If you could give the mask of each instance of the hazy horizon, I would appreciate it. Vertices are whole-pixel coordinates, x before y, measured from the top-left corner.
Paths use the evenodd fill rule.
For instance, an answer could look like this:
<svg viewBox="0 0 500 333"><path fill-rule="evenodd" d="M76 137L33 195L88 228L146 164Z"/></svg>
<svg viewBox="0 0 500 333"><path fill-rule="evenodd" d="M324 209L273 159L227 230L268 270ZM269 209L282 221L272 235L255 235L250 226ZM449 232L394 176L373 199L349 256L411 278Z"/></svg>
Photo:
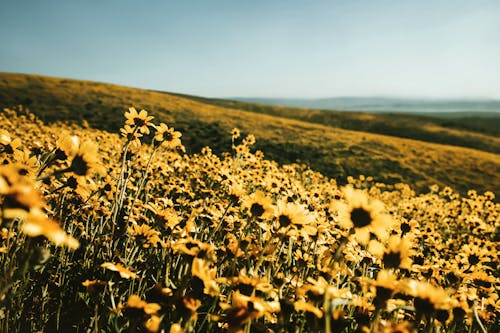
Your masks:
<svg viewBox="0 0 500 333"><path fill-rule="evenodd" d="M457 0L405 2L385 0L347 2L343 1L257 0L250 3L226 0L177 2L154 0L145 5L129 0L70 2L55 0L40 2L21 0L0 3L0 71L45 75L110 83L140 88L219 98L237 97L292 98L312 99L338 97L360 97L500 99L500 2L488 0L469 1Z"/></svg>

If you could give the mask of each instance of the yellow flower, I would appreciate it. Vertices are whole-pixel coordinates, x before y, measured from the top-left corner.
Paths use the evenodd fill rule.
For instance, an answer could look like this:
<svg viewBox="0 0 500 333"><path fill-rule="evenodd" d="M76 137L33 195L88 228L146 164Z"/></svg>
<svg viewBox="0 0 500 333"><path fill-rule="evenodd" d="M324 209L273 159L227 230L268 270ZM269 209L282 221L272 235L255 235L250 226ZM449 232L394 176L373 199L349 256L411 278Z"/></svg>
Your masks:
<svg viewBox="0 0 500 333"><path fill-rule="evenodd" d="M170 149L174 149L181 146L181 142L180 138L182 135L181 133L176 131L172 128L169 128L166 124L162 123L158 126L156 126L155 141L169 148Z"/></svg>
<svg viewBox="0 0 500 333"><path fill-rule="evenodd" d="M100 164L98 150L98 146L95 142L88 140L79 145L72 159L69 169L71 171L78 176L88 176L94 174L92 173L104 174L104 168Z"/></svg>
<svg viewBox="0 0 500 333"><path fill-rule="evenodd" d="M217 268L211 268L209 263L203 259L199 258L194 258L192 264L191 272L193 276L199 278L203 282L204 288L203 292L208 295L213 296L218 296L220 292L219 286L217 284L215 280L217 271Z"/></svg>
<svg viewBox="0 0 500 333"><path fill-rule="evenodd" d="M428 283L414 280L410 280L408 281L403 281L399 283L404 294L414 297L414 305L418 313L428 315L432 315L437 310L442 310L449 309L453 302L444 289L432 285Z"/></svg>
<svg viewBox="0 0 500 333"><path fill-rule="evenodd" d="M248 146L253 146L251 145L255 144L256 140L254 135L253 134L249 134L246 138L243 139L243 145Z"/></svg>
<svg viewBox="0 0 500 333"><path fill-rule="evenodd" d="M22 225L22 231L27 235L31 237L45 236L49 240L57 246L65 246L71 249L76 249L80 246L78 240L66 234L66 232L56 222L49 218L39 209L31 209Z"/></svg>
<svg viewBox="0 0 500 333"><path fill-rule="evenodd" d="M225 320L228 325L231 332L236 332L243 327L243 325L254 319L260 318L273 309L262 299L258 297L242 295L237 291L231 294L231 305L224 303L220 303L221 308L226 311L226 315Z"/></svg>
<svg viewBox="0 0 500 333"><path fill-rule="evenodd" d="M177 323L174 323L170 328L169 333L183 333L185 332L181 325Z"/></svg>
<svg viewBox="0 0 500 333"><path fill-rule="evenodd" d="M149 319L148 318L144 324L144 326L148 332L157 332L159 329L161 322L162 318L156 315L152 315Z"/></svg>
<svg viewBox="0 0 500 333"><path fill-rule="evenodd" d="M241 206L246 209L247 209L251 216L258 218L267 219L272 217L274 213L274 209L272 203L272 199L268 197L261 191L257 191L243 199Z"/></svg>
<svg viewBox="0 0 500 333"><path fill-rule="evenodd" d="M8 154L12 154L16 152L16 151L21 145L21 140L17 138L13 139L8 131L2 130L0 128L0 153L4 152Z"/></svg>
<svg viewBox="0 0 500 333"><path fill-rule="evenodd" d="M239 138L240 136L240 130L237 128L233 128L231 131L231 135L233 140Z"/></svg>
<svg viewBox="0 0 500 333"><path fill-rule="evenodd" d="M140 225L134 224L132 226L127 228L127 232L137 241L142 244L143 248L148 248L150 246L156 247L163 242L159 237L160 233L152 228L145 224Z"/></svg>
<svg viewBox="0 0 500 333"><path fill-rule="evenodd" d="M79 143L79 138L76 136L71 136L65 133L60 136L56 142L56 146L55 157L59 160L66 160L68 157L73 156L78 149Z"/></svg>
<svg viewBox="0 0 500 333"><path fill-rule="evenodd" d="M130 107L128 112L125 112L126 124L138 129L142 133L148 135L150 132L148 127L152 125L151 121L154 117L148 115L147 111L142 110L138 113L134 107Z"/></svg>
<svg viewBox="0 0 500 333"><path fill-rule="evenodd" d="M160 309L161 311L161 306L156 303L149 303L143 300L137 295L134 294L130 296L125 305L125 309L129 312L129 315L136 315L138 310L142 310L147 319L144 322L144 327L150 332L157 332L161 323L161 318L157 314Z"/></svg>
<svg viewBox="0 0 500 333"><path fill-rule="evenodd" d="M382 262L385 268L401 268L410 269L412 264L411 256L412 252L411 250L412 246L411 241L407 238L402 238L402 239L397 236L390 236L387 247L382 257Z"/></svg>
<svg viewBox="0 0 500 333"><path fill-rule="evenodd" d="M37 160L36 156L31 156L31 152L27 149L26 149L21 150L19 149L14 152L14 159L27 175L35 175L35 171L38 169Z"/></svg>
<svg viewBox="0 0 500 333"><path fill-rule="evenodd" d="M183 309L189 316L189 317L195 320L197 319L197 311L198 309L201 305L202 304L200 300L194 298L192 297L186 296L182 298L182 306L185 308Z"/></svg>
<svg viewBox="0 0 500 333"><path fill-rule="evenodd" d="M120 264L116 264L108 262L101 264L101 267L109 270L118 272L122 278L128 279L132 278L134 279L138 277L138 275L134 273Z"/></svg>
<svg viewBox="0 0 500 333"><path fill-rule="evenodd" d="M138 131L139 130L128 125L124 125L124 127L120 128L120 132L123 137L125 137L127 141L139 146L140 146L140 140L139 138L143 135Z"/></svg>
<svg viewBox="0 0 500 333"><path fill-rule="evenodd" d="M103 291L105 287L107 284L106 282L99 280L87 280L81 283L85 288L86 286L86 291L90 294L95 294L95 293Z"/></svg>
<svg viewBox="0 0 500 333"><path fill-rule="evenodd" d="M11 219L26 216L31 209L41 210L45 205L41 191L35 188L35 184L32 179L24 175L24 170L23 166L16 164L0 165L0 195L4 196L2 204L3 208L3 217Z"/></svg>
<svg viewBox="0 0 500 333"><path fill-rule="evenodd" d="M135 295L131 295L127 304L127 306L130 307L142 308L145 314L149 315L156 314L161 308L160 304L154 303L148 303L144 301L140 300L141 299L137 296ZM133 300L131 299L134 298Z"/></svg>
<svg viewBox="0 0 500 333"><path fill-rule="evenodd" d="M396 291L398 286L398 280L397 276L386 270L382 270L377 274L377 278L375 281L371 280L369 281L372 287L375 291L376 296L373 302L376 307L381 307L385 306L386 302L391 298Z"/></svg>
<svg viewBox="0 0 500 333"><path fill-rule="evenodd" d="M309 312L313 314L318 318L322 318L323 316L323 311L319 309L313 304L302 300L299 300L293 303L295 311L300 311Z"/></svg>
<svg viewBox="0 0 500 333"><path fill-rule="evenodd" d="M202 252L205 257L206 258L215 260L215 247L209 243L205 243L195 239L180 239L180 240L172 242L171 246L173 250L177 253L182 253L194 257L200 257Z"/></svg>
<svg viewBox="0 0 500 333"><path fill-rule="evenodd" d="M228 281L232 287L236 289L243 294L249 296L253 294L256 291L262 294L267 294L271 293L274 289L273 285L267 281L267 277L248 276L245 270L241 270L238 275L238 276L230 278Z"/></svg>
<svg viewBox="0 0 500 333"><path fill-rule="evenodd" d="M348 186L342 189L347 203L342 203L338 202L334 204L335 208L339 211L339 224L343 227L350 230L351 233L355 233L356 239L361 243L366 245L369 241L371 232L382 238L386 237L387 229L392 223L391 217L385 213L384 204L378 200L369 198L365 192L360 190L355 190L352 186Z"/></svg>
<svg viewBox="0 0 500 333"><path fill-rule="evenodd" d="M309 212L301 205L284 201L279 201L277 205L277 211L276 215L278 224L280 228L286 228L290 226L298 226L306 225L312 223L313 219Z"/></svg>

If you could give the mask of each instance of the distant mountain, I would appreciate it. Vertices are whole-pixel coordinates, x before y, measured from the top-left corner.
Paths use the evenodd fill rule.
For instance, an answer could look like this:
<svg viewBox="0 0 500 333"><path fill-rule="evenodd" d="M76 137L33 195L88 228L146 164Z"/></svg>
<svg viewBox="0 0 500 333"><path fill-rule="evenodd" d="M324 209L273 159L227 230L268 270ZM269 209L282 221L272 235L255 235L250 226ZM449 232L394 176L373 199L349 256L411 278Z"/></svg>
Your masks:
<svg viewBox="0 0 500 333"><path fill-rule="evenodd" d="M473 113L474 116L496 116L500 117L500 100L490 99L438 99L414 98L410 99L398 98L374 97L340 97L317 99L298 99L276 98L237 98L231 99L248 102L266 104L316 109L347 111L378 112L400 112L418 114L436 114L440 116L456 116L463 117L465 112L467 114Z"/></svg>

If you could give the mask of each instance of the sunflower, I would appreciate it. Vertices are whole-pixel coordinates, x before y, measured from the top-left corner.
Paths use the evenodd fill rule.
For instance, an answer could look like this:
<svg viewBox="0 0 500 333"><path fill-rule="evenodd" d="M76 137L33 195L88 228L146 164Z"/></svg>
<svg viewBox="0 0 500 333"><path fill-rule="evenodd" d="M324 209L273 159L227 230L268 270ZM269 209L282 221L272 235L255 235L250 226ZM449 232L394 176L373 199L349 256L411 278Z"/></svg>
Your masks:
<svg viewBox="0 0 500 333"><path fill-rule="evenodd" d="M412 244L408 238L400 238L394 235L389 238L387 247L385 251L382 256L382 262L385 268L389 268L395 269L399 268L410 269L412 264L411 256L412 254L411 247L412 249Z"/></svg>
<svg viewBox="0 0 500 333"><path fill-rule="evenodd" d="M156 130L155 136L155 140L158 144L163 145L172 150L178 147L182 146L180 138L182 135L181 133L174 130L174 128L169 128L165 123L160 123L160 126L155 126Z"/></svg>
<svg viewBox="0 0 500 333"><path fill-rule="evenodd" d="M104 168L100 165L100 161L98 151L98 146L95 142L88 140L79 145L78 148L73 157L68 171L72 171L75 175L80 176L89 176L95 173L104 174Z"/></svg>
<svg viewBox="0 0 500 333"><path fill-rule="evenodd" d="M276 214L277 226L280 229L287 229L293 226L300 226L307 225L313 222L313 218L309 211L302 205L297 204L288 202L282 200L277 203L277 210Z"/></svg>
<svg viewBox="0 0 500 333"><path fill-rule="evenodd" d="M216 275L217 271L217 268L211 268L210 263L203 259L199 258L193 258L192 266L191 271L192 276L198 278L202 283L204 288L203 293L214 297L219 295L220 289L218 285L215 280Z"/></svg>
<svg viewBox="0 0 500 333"><path fill-rule="evenodd" d="M371 286L375 289L375 298L373 302L375 306L379 308L384 306L387 302L393 295L396 292L398 284L398 280L396 276L392 273L386 270L380 270L377 275L377 279L374 281L370 281Z"/></svg>
<svg viewBox="0 0 500 333"><path fill-rule="evenodd" d="M158 244L162 244L162 240L159 238L160 233L152 228L145 224L140 225L134 224L132 226L127 228L127 231L137 243L141 244L143 248L148 248L152 246L156 248Z"/></svg>
<svg viewBox="0 0 500 333"><path fill-rule="evenodd" d="M313 314L318 318L322 318L323 316L323 311L321 310L312 303L304 301L305 300L298 300L293 303L293 304L295 311L312 313Z"/></svg>
<svg viewBox="0 0 500 333"><path fill-rule="evenodd" d="M434 315L437 310L446 310L451 308L452 300L445 291L444 289L432 285L428 283L414 280L400 282L401 289L403 293L414 298L414 304L417 314L429 316Z"/></svg>
<svg viewBox="0 0 500 333"><path fill-rule="evenodd" d="M169 333L183 333L185 332L181 325L177 323L174 323L170 328Z"/></svg>
<svg viewBox="0 0 500 333"><path fill-rule="evenodd" d="M8 131L0 129L0 153L4 152L8 154L13 154L17 149L21 147L21 141L18 137L13 139Z"/></svg>
<svg viewBox="0 0 500 333"><path fill-rule="evenodd" d="M161 306L156 303L149 303L142 300L138 295L133 294L129 298L124 306L126 314L135 319L139 316L142 319L144 327L150 332L158 332L161 321L161 318L157 314L160 309L161 311Z"/></svg>
<svg viewBox="0 0 500 333"><path fill-rule="evenodd" d="M99 280L89 280L87 279L86 281L82 282L82 287L83 285L86 289L87 293L92 294L96 294L102 292L104 289L108 284L107 282Z"/></svg>
<svg viewBox="0 0 500 333"><path fill-rule="evenodd" d="M22 166L23 172L27 175L35 175L35 173L38 168L37 161L38 163L37 158L36 156L32 156L30 150L26 149L21 150L19 149L14 152L14 159L18 165Z"/></svg>
<svg viewBox="0 0 500 333"><path fill-rule="evenodd" d="M125 305L125 308L139 309L143 310L145 314L150 315L157 313L161 308L160 304L154 303L146 303L148 302L142 300L139 296L133 294L133 295L130 296Z"/></svg>
<svg viewBox="0 0 500 333"><path fill-rule="evenodd" d="M216 261L215 250L216 248L211 244L202 242L196 239L188 238L184 239L180 239L176 241L171 241L171 248L177 253L181 253L193 257L204 257L212 261Z"/></svg>
<svg viewBox="0 0 500 333"><path fill-rule="evenodd" d="M143 136L137 129L132 127L128 125L124 125L124 127L119 129L122 136L126 138L127 142L129 142L136 146L140 146L141 143L139 138Z"/></svg>
<svg viewBox="0 0 500 333"><path fill-rule="evenodd" d="M138 129L142 133L147 135L150 133L149 128L152 124L150 121L155 117L149 116L146 110L142 110L138 113L134 107L130 107L128 112L125 113L126 120L125 124L133 127Z"/></svg>
<svg viewBox="0 0 500 333"><path fill-rule="evenodd" d="M244 295L248 296L252 295L256 291L261 293L268 294L275 289L274 288L273 285L268 282L266 277L248 276L246 270L244 269L239 272L238 276L228 279L228 281L231 285L234 288Z"/></svg>
<svg viewBox="0 0 500 333"><path fill-rule="evenodd" d="M272 203L272 198L268 197L261 191L257 191L245 197L242 201L241 206L247 210L251 216L257 218L268 219L272 217L274 213L274 209Z"/></svg>
<svg viewBox="0 0 500 333"><path fill-rule="evenodd" d="M279 308L269 303L265 302L262 298L253 296L246 296L237 291L231 293L231 304L224 303L220 303L220 307L227 312L224 319L229 332L238 332L242 329L244 325L252 320L260 318L273 312L279 312Z"/></svg>
<svg viewBox="0 0 500 333"><path fill-rule="evenodd" d="M31 209L22 225L22 231L27 235L31 237L45 236L49 240L57 246L65 246L71 249L76 249L80 246L78 240L66 234L66 232L62 229L58 223L49 218L39 209Z"/></svg>
<svg viewBox="0 0 500 333"><path fill-rule="evenodd" d="M472 244L466 244L462 246L461 250L458 255L460 259L460 263L468 270L475 271L473 270L481 269L485 264L485 263L489 261L489 256L490 252L486 248L470 243Z"/></svg>
<svg viewBox="0 0 500 333"><path fill-rule="evenodd" d="M2 204L3 212L3 217L11 219L21 216L25 216L32 210L41 210L45 205L45 203L41 191L36 188L35 184L31 178L26 176L23 166L16 164L0 165L0 195L4 196Z"/></svg>
<svg viewBox="0 0 500 333"><path fill-rule="evenodd" d="M174 208L168 207L163 209L152 203L148 203L145 207L149 210L154 213L154 219L157 224L167 229L172 229L172 230L176 227L182 222L182 218Z"/></svg>
<svg viewBox="0 0 500 333"><path fill-rule="evenodd" d="M78 149L79 143L79 138L76 136L72 136L66 133L64 133L57 139L56 143L55 158L62 161L67 160L69 156L73 156Z"/></svg>
<svg viewBox="0 0 500 333"><path fill-rule="evenodd" d="M377 333L412 333L416 332L416 330L413 324L409 322L405 321L406 322L402 322L394 323L395 322L386 323L375 331Z"/></svg>
<svg viewBox="0 0 500 333"><path fill-rule="evenodd" d="M130 279L130 278L134 279L138 277L138 275L134 273L120 264L121 263L116 264L109 262L107 262L102 264L101 263L101 267L112 271L118 272L122 278L126 279Z"/></svg>
<svg viewBox="0 0 500 333"><path fill-rule="evenodd" d="M240 137L240 130L237 128L233 128L231 131L231 135L233 140L234 140Z"/></svg>
<svg viewBox="0 0 500 333"><path fill-rule="evenodd" d="M157 315L151 315L151 317L144 322L144 326L148 332L152 332L153 333L159 331L160 326L162 319L162 318Z"/></svg>
<svg viewBox="0 0 500 333"><path fill-rule="evenodd" d="M381 238L387 237L387 228L393 223L391 217L385 211L384 204L378 200L369 198L366 192L354 189L351 185L342 189L347 203L335 202L333 208L339 212L339 224L351 232L355 234L357 240L361 243L366 245L370 239L370 232Z"/></svg>

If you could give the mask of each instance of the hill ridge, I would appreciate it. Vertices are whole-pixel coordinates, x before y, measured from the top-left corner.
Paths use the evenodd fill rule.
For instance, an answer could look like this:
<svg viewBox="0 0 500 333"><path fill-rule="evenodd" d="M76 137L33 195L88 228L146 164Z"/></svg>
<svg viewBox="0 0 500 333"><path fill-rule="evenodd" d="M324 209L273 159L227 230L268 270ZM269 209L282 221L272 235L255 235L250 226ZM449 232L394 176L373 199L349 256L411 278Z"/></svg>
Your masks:
<svg viewBox="0 0 500 333"><path fill-rule="evenodd" d="M464 148L338 128L279 116L220 106L177 96L166 92L156 92L97 82L13 74L0 74L0 107L7 107L19 104L25 104L42 119L49 122L62 121L81 123L84 119L93 127L115 132L120 128L122 115L131 106L148 110L159 121L165 122L183 133L183 141L190 151L195 152L208 145L217 153L230 150L229 130L239 126L244 134L253 133L257 138L256 148L262 150L267 157L281 163L302 162L342 183L348 175L361 175L374 176L376 180L388 183L405 182L422 191L436 180L442 185L450 185L463 193L472 187L480 191L491 190L498 194L500 186L500 181L497 176L500 169L497 153ZM499 139L489 135L491 142ZM363 117L372 117L364 113Z"/></svg>

